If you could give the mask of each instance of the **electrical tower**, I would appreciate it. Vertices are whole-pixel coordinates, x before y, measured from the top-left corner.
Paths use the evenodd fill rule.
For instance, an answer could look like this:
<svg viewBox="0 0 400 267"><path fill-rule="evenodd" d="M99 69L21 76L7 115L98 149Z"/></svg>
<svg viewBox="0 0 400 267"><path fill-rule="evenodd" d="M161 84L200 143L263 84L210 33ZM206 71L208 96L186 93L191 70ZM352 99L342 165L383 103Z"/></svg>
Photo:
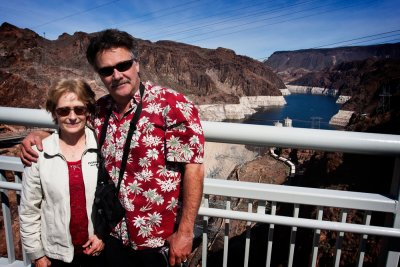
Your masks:
<svg viewBox="0 0 400 267"><path fill-rule="evenodd" d="M382 90L382 93L378 96L380 96L380 101L378 107L378 111L380 111L385 112L390 110L390 100L391 96L390 91L390 87L388 91L385 85Z"/></svg>
<svg viewBox="0 0 400 267"><path fill-rule="evenodd" d="M321 117L311 117L311 128L320 129Z"/></svg>

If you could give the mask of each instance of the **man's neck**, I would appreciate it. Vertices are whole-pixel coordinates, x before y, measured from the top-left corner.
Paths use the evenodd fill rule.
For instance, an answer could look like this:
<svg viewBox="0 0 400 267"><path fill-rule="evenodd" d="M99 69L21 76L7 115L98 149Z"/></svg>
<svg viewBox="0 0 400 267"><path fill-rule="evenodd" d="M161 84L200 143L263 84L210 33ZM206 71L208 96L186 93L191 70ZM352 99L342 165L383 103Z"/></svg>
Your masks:
<svg viewBox="0 0 400 267"><path fill-rule="evenodd" d="M130 99L126 102L116 102L117 113L118 113L119 118L122 118L125 113L129 110L130 106L131 99L130 101Z"/></svg>
<svg viewBox="0 0 400 267"><path fill-rule="evenodd" d="M114 101L116 104L117 112L119 116L119 118L122 118L125 113L131 108L131 101L134 97L136 93L137 92L139 91L140 83L139 81L139 86L135 89L132 95L128 98L126 97L118 99L114 99Z"/></svg>

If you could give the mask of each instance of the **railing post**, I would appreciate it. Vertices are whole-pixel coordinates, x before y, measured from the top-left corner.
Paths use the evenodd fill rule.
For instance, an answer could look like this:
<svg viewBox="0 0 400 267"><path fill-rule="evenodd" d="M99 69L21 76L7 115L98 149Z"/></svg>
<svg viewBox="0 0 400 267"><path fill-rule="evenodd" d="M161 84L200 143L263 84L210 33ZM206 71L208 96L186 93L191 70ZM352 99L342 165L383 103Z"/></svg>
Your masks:
<svg viewBox="0 0 400 267"><path fill-rule="evenodd" d="M22 253L24 266L30 266L31 262L28 256L25 251L23 245L22 247ZM22 177L21 173L17 173L13 176L15 177L15 182L21 184L22 182ZM16 191L17 197L18 210L18 214L20 214L20 203L21 193L20 191Z"/></svg>
<svg viewBox="0 0 400 267"><path fill-rule="evenodd" d="M395 159L393 174L392 179L391 190L391 194L400 204L400 158L398 155ZM398 266L399 262L400 252L400 245L398 241L390 237L389 242L389 248L386 265L387 267L394 266ZM400 228L400 208L398 203L395 216L394 217L393 228Z"/></svg>
<svg viewBox="0 0 400 267"><path fill-rule="evenodd" d="M290 241L289 248L288 265L286 266L291 267L293 266L293 262L295 250L295 246L297 231L297 227L293 226L292 225L291 229ZM294 204L293 211L293 216L294 218L298 218L299 216L300 208L299 204Z"/></svg>
<svg viewBox="0 0 400 267"><path fill-rule="evenodd" d="M357 266L360 267L364 266L363 265L364 260L365 256L366 243L368 236L369 235L364 234L360 236L359 253L358 262ZM364 215L363 224L364 225L370 225L371 219L371 211L366 211Z"/></svg>
<svg viewBox="0 0 400 267"><path fill-rule="evenodd" d="M335 262L334 266L337 267L339 267L341 254L342 252L342 247L344 236L344 232L339 232L337 236L336 245L335 258ZM348 213L347 209L343 209L341 212L341 222L346 223L347 219L347 215Z"/></svg>
<svg viewBox="0 0 400 267"><path fill-rule="evenodd" d="M206 267L207 265L207 260L208 242L208 216L203 216L203 225L202 244L202 267ZM208 195L204 195L203 198L203 205L201 206L208 208L209 206L209 197Z"/></svg>
<svg viewBox="0 0 400 267"><path fill-rule="evenodd" d="M314 232L313 242L312 255L311 267L313 267L317 266L318 256L318 251L319 247L321 230L319 229L315 229ZM323 208L320 206L318 206L317 211L317 220L320 220L320 222L323 218Z"/></svg>
<svg viewBox="0 0 400 267"><path fill-rule="evenodd" d="M247 221L246 224L246 238L245 243L244 262L244 267L248 267L249 265L250 246L251 232L251 223L253 222ZM252 213L253 206L251 200L248 200L247 207L247 211L248 213Z"/></svg>
<svg viewBox="0 0 400 267"><path fill-rule="evenodd" d="M1 199L2 205L3 217L5 234L6 240L7 252L7 256L9 264L12 264L15 260L15 255L14 244L12 226L12 221L10 207L9 199L7 194L7 190L0 190ZM3 174L3 170L1 170L0 175L0 181L6 181L6 179L4 175Z"/></svg>
<svg viewBox="0 0 400 267"><path fill-rule="evenodd" d="M228 265L228 259L229 241L229 237L230 223L230 219L224 219L224 241L223 260L223 267L227 267ZM231 200L229 197L226 201L226 210L231 210Z"/></svg>
<svg viewBox="0 0 400 267"><path fill-rule="evenodd" d="M268 237L267 253L266 262L266 267L270 267L271 265L272 254L273 244L273 238L275 226L274 224L269 224ZM271 215L276 215L277 208L277 204L274 200L271 204Z"/></svg>

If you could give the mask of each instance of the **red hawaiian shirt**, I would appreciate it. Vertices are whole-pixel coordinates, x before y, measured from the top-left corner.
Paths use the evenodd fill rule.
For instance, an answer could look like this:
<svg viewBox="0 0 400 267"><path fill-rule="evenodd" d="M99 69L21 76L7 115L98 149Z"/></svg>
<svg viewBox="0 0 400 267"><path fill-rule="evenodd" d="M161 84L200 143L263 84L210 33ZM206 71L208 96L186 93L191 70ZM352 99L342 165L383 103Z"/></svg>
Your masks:
<svg viewBox="0 0 400 267"><path fill-rule="evenodd" d="M197 109L185 96L171 89L155 86L146 81L144 94L142 100L138 90L131 101L131 108L122 119L118 119L112 98L108 95L98 100L98 114L93 122L98 136L108 109L113 108L114 112L110 118L106 137L101 152L105 160L106 168L115 184L118 180L124 145L130 122L139 102L142 101L142 111L134 134L132 139L125 173L121 185L119 197L126 210L125 219L113 230L112 235L122 240L124 244L138 250L162 246L166 238L174 232L178 211L180 196L183 163L203 163L204 145L204 136Z"/></svg>

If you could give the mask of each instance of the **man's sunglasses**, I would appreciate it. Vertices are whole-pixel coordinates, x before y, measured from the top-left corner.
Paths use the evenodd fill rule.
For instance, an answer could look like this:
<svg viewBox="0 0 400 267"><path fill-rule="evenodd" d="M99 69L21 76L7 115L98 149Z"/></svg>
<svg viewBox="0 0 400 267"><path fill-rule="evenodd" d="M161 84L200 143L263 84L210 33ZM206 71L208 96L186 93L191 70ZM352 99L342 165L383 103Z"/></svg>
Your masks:
<svg viewBox="0 0 400 267"><path fill-rule="evenodd" d="M107 77L113 74L114 73L114 69L116 69L120 72L123 72L129 70L132 66L135 59L129 59L131 60L124 61L119 63L114 66L110 66L101 68L97 70L97 71L100 76Z"/></svg>
<svg viewBox="0 0 400 267"><path fill-rule="evenodd" d="M84 106L77 106L73 107L64 107L56 108L55 113L56 111L56 114L62 117L68 116L70 114L71 110L73 110L75 114L79 116L81 115L85 115L87 111L87 108Z"/></svg>

